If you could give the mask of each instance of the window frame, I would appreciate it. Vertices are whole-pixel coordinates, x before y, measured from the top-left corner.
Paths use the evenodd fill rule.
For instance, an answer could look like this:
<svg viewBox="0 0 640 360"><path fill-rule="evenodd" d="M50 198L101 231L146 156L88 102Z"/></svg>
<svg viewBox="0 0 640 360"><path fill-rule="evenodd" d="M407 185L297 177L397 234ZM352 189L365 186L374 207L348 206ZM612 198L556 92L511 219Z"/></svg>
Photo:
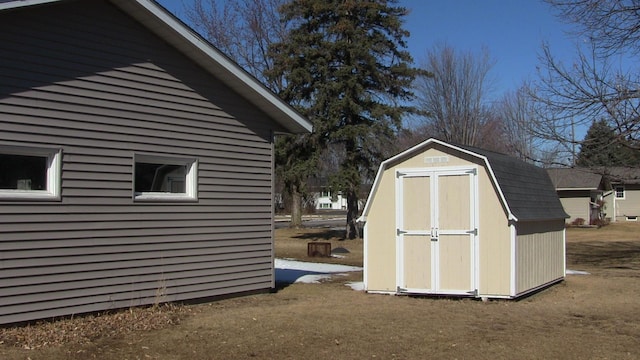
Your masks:
<svg viewBox="0 0 640 360"><path fill-rule="evenodd" d="M615 199L625 199L626 195L625 189L624 185L617 185L614 187L615 195ZM618 196L619 191L622 195L623 196ZM621 189L620 191L617 189Z"/></svg>
<svg viewBox="0 0 640 360"><path fill-rule="evenodd" d="M165 201L180 202L193 202L198 200L198 159L191 157L182 157L161 155L141 153L136 153L133 155L132 170L132 199L136 202L161 202ZM155 192L136 192L136 163L145 163L175 165L187 165L187 170L185 176L185 193Z"/></svg>
<svg viewBox="0 0 640 360"><path fill-rule="evenodd" d="M59 201L61 198L61 186L62 152L62 148L50 148L31 146L18 146L0 145L0 153L8 155L31 156L46 158L46 190L31 190L9 189L0 189L0 200L38 200Z"/></svg>

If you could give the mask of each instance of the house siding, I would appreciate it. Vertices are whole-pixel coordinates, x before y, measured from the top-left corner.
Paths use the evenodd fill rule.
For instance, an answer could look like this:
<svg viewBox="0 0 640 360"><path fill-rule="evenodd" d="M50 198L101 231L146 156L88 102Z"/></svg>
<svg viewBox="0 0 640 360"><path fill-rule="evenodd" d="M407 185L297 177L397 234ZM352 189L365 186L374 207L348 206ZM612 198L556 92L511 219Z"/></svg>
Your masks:
<svg viewBox="0 0 640 360"><path fill-rule="evenodd" d="M565 220L569 224L578 218L582 218L588 225L590 217L589 210L590 212L590 190L562 190L558 192L560 200L565 211L570 217Z"/></svg>
<svg viewBox="0 0 640 360"><path fill-rule="evenodd" d="M625 194L623 199L617 198L615 200L615 205L616 221L627 221L627 217L640 217L640 185L634 184L624 184L624 192Z"/></svg>
<svg viewBox="0 0 640 360"><path fill-rule="evenodd" d="M63 150L61 200L47 201L0 200L0 324L165 301L175 301L267 289L273 286L272 211L272 131L282 131L271 119L105 0L90 0L31 7L0 13L0 146L54 147ZM172 202L134 202L133 197L133 156L140 153L198 159L198 201Z"/></svg>

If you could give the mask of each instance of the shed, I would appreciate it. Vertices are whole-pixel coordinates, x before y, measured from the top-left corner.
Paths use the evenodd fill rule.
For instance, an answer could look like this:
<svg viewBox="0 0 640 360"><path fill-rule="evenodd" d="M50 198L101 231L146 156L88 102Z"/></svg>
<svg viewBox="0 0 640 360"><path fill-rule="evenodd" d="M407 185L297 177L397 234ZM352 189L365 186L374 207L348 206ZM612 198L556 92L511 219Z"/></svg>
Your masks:
<svg viewBox="0 0 640 360"><path fill-rule="evenodd" d="M506 155L475 148L450 144L436 139L430 139L381 163L361 219L364 223L364 285L367 292L402 294L419 294L465 296L488 298L515 298L563 280L565 275L565 213L545 170Z"/></svg>
<svg viewBox="0 0 640 360"><path fill-rule="evenodd" d="M158 4L149 0L2 0L0 4L0 213L0 318L2 324L169 301L182 301L268 290L275 286L273 248L273 138L276 133L303 133L311 130L311 123L245 71Z"/></svg>

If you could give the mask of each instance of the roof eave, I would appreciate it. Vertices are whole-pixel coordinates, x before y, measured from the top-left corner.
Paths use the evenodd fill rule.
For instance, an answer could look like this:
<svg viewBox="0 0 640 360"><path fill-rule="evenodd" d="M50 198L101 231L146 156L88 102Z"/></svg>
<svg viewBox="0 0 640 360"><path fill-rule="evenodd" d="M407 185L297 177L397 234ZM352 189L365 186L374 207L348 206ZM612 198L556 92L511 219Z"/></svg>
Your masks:
<svg viewBox="0 0 640 360"><path fill-rule="evenodd" d="M583 188L575 187L559 187L555 189L557 190L555 191L565 191L578 190L582 191L587 190L592 190L594 191L601 190L595 187L581 187Z"/></svg>

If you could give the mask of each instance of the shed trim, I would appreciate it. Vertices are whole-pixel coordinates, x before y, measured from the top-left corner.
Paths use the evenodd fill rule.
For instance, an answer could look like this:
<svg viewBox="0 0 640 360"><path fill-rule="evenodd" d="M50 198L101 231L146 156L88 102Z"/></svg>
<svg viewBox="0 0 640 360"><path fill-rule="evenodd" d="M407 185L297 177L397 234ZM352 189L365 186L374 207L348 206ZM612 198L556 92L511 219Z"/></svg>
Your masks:
<svg viewBox="0 0 640 360"><path fill-rule="evenodd" d="M511 222L509 223L510 233L510 244L511 248L510 255L510 293L511 297L515 297L517 294L517 278L516 269L517 263L516 258L517 248L516 250L517 243L516 239L517 233L515 223Z"/></svg>
<svg viewBox="0 0 640 360"><path fill-rule="evenodd" d="M388 159L382 162L376 175L372 189L368 196L366 204L362 214L357 221L362 222L366 222L368 213L369 213L373 197L377 191L381 180L382 174L387 167L391 164L405 157L418 152L432 144L437 144L466 154L480 159L486 167L492 182L496 185L497 191L501 202L507 212L509 221L518 221L518 219L512 212L508 204L491 166L488 160L485 156L479 154L457 146L455 146L439 140L431 138Z"/></svg>

